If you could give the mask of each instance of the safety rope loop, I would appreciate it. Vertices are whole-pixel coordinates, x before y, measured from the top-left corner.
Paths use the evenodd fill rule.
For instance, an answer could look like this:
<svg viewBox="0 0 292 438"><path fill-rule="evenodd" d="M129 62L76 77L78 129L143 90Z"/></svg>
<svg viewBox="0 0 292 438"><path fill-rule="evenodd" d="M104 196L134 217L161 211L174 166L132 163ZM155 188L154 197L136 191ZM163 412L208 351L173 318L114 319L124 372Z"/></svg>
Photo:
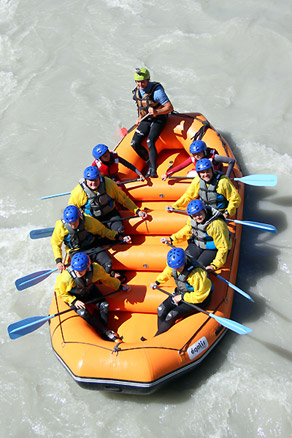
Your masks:
<svg viewBox="0 0 292 438"><path fill-rule="evenodd" d="M205 134L208 129L211 128L209 121L205 120L207 121L202 121L202 126L200 128L191 139L194 141L197 140L201 140Z"/></svg>

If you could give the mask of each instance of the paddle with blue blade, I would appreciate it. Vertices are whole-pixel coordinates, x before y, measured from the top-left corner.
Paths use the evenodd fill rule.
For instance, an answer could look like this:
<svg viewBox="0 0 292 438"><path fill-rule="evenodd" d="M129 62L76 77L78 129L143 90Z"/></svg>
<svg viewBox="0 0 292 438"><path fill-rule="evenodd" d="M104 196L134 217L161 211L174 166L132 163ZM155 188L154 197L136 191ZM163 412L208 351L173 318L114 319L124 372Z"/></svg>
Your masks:
<svg viewBox="0 0 292 438"><path fill-rule="evenodd" d="M53 318L74 310L74 306L66 310L49 316L39 316L29 317L14 323L10 324L7 329L10 339L16 339L32 332L36 330L42 326L48 321ZM108 296L123 290L123 286L118 289L105 295L102 297L86 302L86 304L96 303L101 300Z"/></svg>
<svg viewBox="0 0 292 438"><path fill-rule="evenodd" d="M244 221L233 219L227 219L227 221L229 221L243 225L259 229L265 231L273 233L277 233L277 229L272 225L258 222L250 221ZM187 212L184 210L173 209L172 207L166 207L168 212L172 212L179 213L187 215Z"/></svg>
<svg viewBox="0 0 292 438"><path fill-rule="evenodd" d="M277 183L277 175L269 174L263 174L259 175L250 175L239 178L230 178L235 181L239 181L245 184L256 186L275 186Z"/></svg>
<svg viewBox="0 0 292 438"><path fill-rule="evenodd" d="M37 239L42 238L49 237L53 234L54 228L50 227L52 228L48 228L38 229L30 231L30 235L29 233L31 239Z"/></svg>
<svg viewBox="0 0 292 438"><path fill-rule="evenodd" d="M243 335L248 334L252 332L252 329L249 328L237 322L230 319L225 318L206 311L203 309L192 303L187 302L183 300L182 300L184 303L195 309L199 312L201 312L216 320L219 324L237 333L238 334ZM155 288L160 291L170 296L172 294L164 290L157 286Z"/></svg>
<svg viewBox="0 0 292 438"><path fill-rule="evenodd" d="M49 237L53 234L54 228L50 227L48 228L38 229L30 231L30 238L33 239L37 239ZM138 215L134 215L132 216L117 218L110 219L109 221L101 221L102 224L115 222L118 221L128 220L133 218L137 218L140 216Z"/></svg>
<svg viewBox="0 0 292 438"><path fill-rule="evenodd" d="M275 226L268 224L251 221L244 221L233 219L228 219L226 220L232 222L259 229L265 231L277 234L278 232Z"/></svg>
<svg viewBox="0 0 292 438"><path fill-rule="evenodd" d="M275 186L277 183L277 175L262 174L262 175L258 174L260 175L250 175L238 178L229 178L232 180L241 182L248 185L257 186L267 187L268 186ZM167 178L172 179L194 179L194 177L188 176L167 176Z"/></svg>
<svg viewBox="0 0 292 438"><path fill-rule="evenodd" d="M48 270L38 271L23 277L16 280L15 283L16 288L20 291L26 289L43 281L44 280L54 272L58 271L58 268L54 268L56 269Z"/></svg>

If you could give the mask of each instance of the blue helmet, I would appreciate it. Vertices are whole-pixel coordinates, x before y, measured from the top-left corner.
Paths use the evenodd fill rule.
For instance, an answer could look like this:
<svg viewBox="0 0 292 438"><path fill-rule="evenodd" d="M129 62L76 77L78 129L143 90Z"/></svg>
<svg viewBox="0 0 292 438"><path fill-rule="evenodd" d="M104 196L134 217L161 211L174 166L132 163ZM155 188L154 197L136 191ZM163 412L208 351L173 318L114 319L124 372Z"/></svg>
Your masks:
<svg viewBox="0 0 292 438"><path fill-rule="evenodd" d="M99 144L95 146L92 151L92 154L94 158L99 160L102 156L105 153L109 150L107 146L104 144Z"/></svg>
<svg viewBox="0 0 292 438"><path fill-rule="evenodd" d="M94 180L100 176L100 172L98 168L95 166L89 166L84 170L83 177L86 179L90 180Z"/></svg>
<svg viewBox="0 0 292 438"><path fill-rule="evenodd" d="M203 203L200 199L196 199L191 201L190 201L188 205L187 206L187 212L189 216L193 215L203 210L205 207Z"/></svg>
<svg viewBox="0 0 292 438"><path fill-rule="evenodd" d="M81 252L76 254L72 257L71 264L72 269L78 271L82 271L86 269L90 266L90 259L88 255L84 253Z"/></svg>
<svg viewBox="0 0 292 438"><path fill-rule="evenodd" d="M211 161L209 159L205 158L202 159L198 161L197 160L196 167L196 171L199 172L205 170L206 170L213 167Z"/></svg>
<svg viewBox="0 0 292 438"><path fill-rule="evenodd" d="M80 218L80 212L78 208L74 205L68 205L64 210L63 214L63 218L66 223L71 223L75 221Z"/></svg>
<svg viewBox="0 0 292 438"><path fill-rule="evenodd" d="M195 140L197 141L193 141L190 146L189 151L192 154L200 153L201 152L205 152L207 150L207 146L205 142L201 140Z"/></svg>
<svg viewBox="0 0 292 438"><path fill-rule="evenodd" d="M173 248L168 252L167 257L167 263L169 267L174 268L174 269L179 268L185 264L186 262L186 256L184 250L181 248Z"/></svg>

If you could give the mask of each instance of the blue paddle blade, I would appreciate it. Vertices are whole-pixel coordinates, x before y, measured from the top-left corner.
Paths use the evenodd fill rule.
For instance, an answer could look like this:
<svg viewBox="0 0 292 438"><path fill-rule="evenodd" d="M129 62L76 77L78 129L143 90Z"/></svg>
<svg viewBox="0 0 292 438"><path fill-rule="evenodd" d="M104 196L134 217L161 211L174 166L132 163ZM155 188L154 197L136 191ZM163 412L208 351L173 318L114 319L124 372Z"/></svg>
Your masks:
<svg viewBox="0 0 292 438"><path fill-rule="evenodd" d="M226 318L220 317L214 314L210 313L209 312L209 316L214 319L220 324L225 327L237 333L238 334L243 335L248 334L252 332L252 329L249 328L237 322Z"/></svg>
<svg viewBox="0 0 292 438"><path fill-rule="evenodd" d="M58 269L56 268L52 270L48 270L40 271L36 272L23 277L16 280L15 283L17 290L23 290L37 284L41 282L46 278L52 273L57 271Z"/></svg>
<svg viewBox="0 0 292 438"><path fill-rule="evenodd" d="M14 323L10 324L7 329L9 336L11 339L15 339L23 336L34 331L43 325L50 319L55 316L53 315L45 317L41 316L30 317Z"/></svg>
<svg viewBox="0 0 292 438"><path fill-rule="evenodd" d="M278 232L275 226L268 224L251 221L243 221L230 219L230 221L232 221L235 223L237 223L255 228L265 231L277 234Z"/></svg>
<svg viewBox="0 0 292 438"><path fill-rule="evenodd" d="M277 175L267 174L264 174L260 175L250 175L239 178L232 178L236 181L239 181L249 185L258 186L275 186L277 183Z"/></svg>
<svg viewBox="0 0 292 438"><path fill-rule="evenodd" d="M37 239L42 238L49 237L53 234L54 228L42 228L44 229L40 229L32 230L30 233L30 238L33 239Z"/></svg>
<svg viewBox="0 0 292 438"><path fill-rule="evenodd" d="M218 274L215 273L216 277L217 277L224 282L233 289L237 292L241 294L243 296L253 302L254 302L253 298L245 292L239 288L235 285L234 285L224 278Z"/></svg>

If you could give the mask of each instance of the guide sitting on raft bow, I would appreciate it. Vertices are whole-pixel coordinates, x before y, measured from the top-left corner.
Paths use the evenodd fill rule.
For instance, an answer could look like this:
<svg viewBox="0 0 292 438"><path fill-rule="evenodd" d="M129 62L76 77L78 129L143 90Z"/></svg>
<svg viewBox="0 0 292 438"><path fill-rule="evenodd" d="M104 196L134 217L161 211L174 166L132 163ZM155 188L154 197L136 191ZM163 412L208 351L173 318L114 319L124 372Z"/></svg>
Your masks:
<svg viewBox="0 0 292 438"><path fill-rule="evenodd" d="M155 144L167 121L167 114L173 111L173 107L161 84L157 82L150 82L150 72L145 68L137 68L134 77L136 83L136 87L133 91L133 98L137 104L138 116L136 123L138 126L132 140L131 145L137 154L149 165L148 170L145 176L156 178L157 174L156 170L157 166L157 152ZM141 145L142 140L147 137L147 145L149 152L149 154L146 148ZM149 116L142 120L140 120L148 114Z"/></svg>
<svg viewBox="0 0 292 438"><path fill-rule="evenodd" d="M121 190L119 188L115 182L109 178L101 176L98 168L94 166L89 166L84 170L83 177L72 191L68 204L74 205L81 209L86 215L89 215L101 221L109 228L116 231L121 235L124 233L124 229L122 221L116 207L116 202L122 205L145 220L147 217L147 213L143 211Z"/></svg>

